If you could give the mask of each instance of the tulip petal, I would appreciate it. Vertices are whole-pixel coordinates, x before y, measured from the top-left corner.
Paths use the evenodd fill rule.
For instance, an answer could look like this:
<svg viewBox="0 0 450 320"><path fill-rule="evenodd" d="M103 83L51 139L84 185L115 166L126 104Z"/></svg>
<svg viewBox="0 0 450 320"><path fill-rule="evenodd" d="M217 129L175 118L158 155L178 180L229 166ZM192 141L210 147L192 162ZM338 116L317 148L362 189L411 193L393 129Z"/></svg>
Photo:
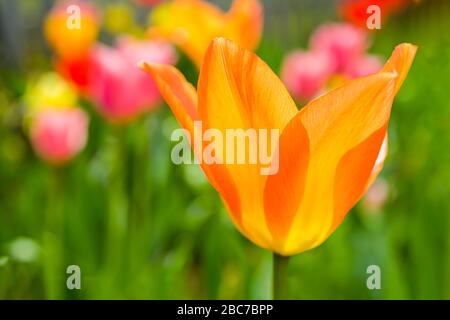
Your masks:
<svg viewBox="0 0 450 320"><path fill-rule="evenodd" d="M283 246L303 197L306 181L309 157L309 139L306 130L301 121L301 117L297 116L291 120L281 134L279 144L279 171L275 174L268 177L264 191L264 205L267 224L272 235L273 241L273 249L279 251L283 251Z"/></svg>
<svg viewBox="0 0 450 320"><path fill-rule="evenodd" d="M396 81L396 85L395 92L397 93L404 81L411 66L417 51L417 46L409 44L401 44L396 47L393 52L390 58L384 66L383 71L388 72L396 72L398 75ZM368 189L376 179L383 167L385 158L386 158L388 150L388 139L387 134L379 152L376 162L372 171L371 176L367 185L366 189Z"/></svg>
<svg viewBox="0 0 450 320"><path fill-rule="evenodd" d="M219 129L225 136L227 129L277 129L282 130L297 111L295 104L281 81L264 62L254 54L239 47L230 41L222 38L218 38L212 42L206 53L199 79L198 87L199 101L199 116L204 122L204 127ZM255 242L262 246L267 246L271 238L269 231L266 224L263 206L263 193L266 177L260 174L260 165L235 165L227 163L227 166L235 182L240 181L237 185L239 194L243 195L241 201L244 228L248 236Z"/></svg>
<svg viewBox="0 0 450 320"><path fill-rule="evenodd" d="M300 252L318 245L326 239L333 224L336 207L335 199L339 198L338 209L341 216L341 208L348 208L354 205L356 195L363 192L368 180L384 137L394 95L395 74L384 72L349 82L345 85L311 102L295 117L300 117L308 133L310 145L310 156L304 196L293 224L285 246L285 253ZM383 131L373 137L374 132Z"/></svg>
<svg viewBox="0 0 450 320"><path fill-rule="evenodd" d="M190 133L190 137L194 136L194 121L198 120L197 109L197 94L195 89L174 66L164 65L141 63L141 68L152 76L158 87L164 99L168 103L180 125ZM236 187L230 175L227 171L225 166L214 164L209 165L202 161L201 166L205 174L211 183L222 196L232 215L233 220L239 228L241 227L240 208L239 198ZM201 150L194 150L197 157Z"/></svg>
<svg viewBox="0 0 450 320"><path fill-rule="evenodd" d="M386 133L385 139L384 137L383 143L380 149L374 166L372 170L371 176L367 185L366 190L369 188L376 179L381 171L384 165L384 162L387 156L388 150L388 136Z"/></svg>
<svg viewBox="0 0 450 320"><path fill-rule="evenodd" d="M404 81L406 77L411 66L417 51L417 46L408 43L404 43L397 46L394 50L390 58L386 63L382 71L389 72L396 72L398 75L396 82L395 92L397 93Z"/></svg>
<svg viewBox="0 0 450 320"><path fill-rule="evenodd" d="M351 150L346 153L341 159L337 167L336 172L334 190L334 213L333 222L328 234L330 234L335 230L345 217L347 213L364 194L373 176L373 172L378 155L386 135L387 123L386 125L376 131L368 138Z"/></svg>
<svg viewBox="0 0 450 320"><path fill-rule="evenodd" d="M184 77L176 68L169 65L153 64L144 63L141 63L141 68L152 76L152 78L156 81L161 94L164 98L171 108L177 120L183 128L187 129L189 132L193 132L193 121L198 120L197 109L197 94L196 90Z"/></svg>
<svg viewBox="0 0 450 320"><path fill-rule="evenodd" d="M208 123L209 128L274 128L283 129L297 112L296 106L282 82L269 67L256 55L223 38L216 38L211 44L205 56L205 60L200 74L198 86L199 98L199 117Z"/></svg>

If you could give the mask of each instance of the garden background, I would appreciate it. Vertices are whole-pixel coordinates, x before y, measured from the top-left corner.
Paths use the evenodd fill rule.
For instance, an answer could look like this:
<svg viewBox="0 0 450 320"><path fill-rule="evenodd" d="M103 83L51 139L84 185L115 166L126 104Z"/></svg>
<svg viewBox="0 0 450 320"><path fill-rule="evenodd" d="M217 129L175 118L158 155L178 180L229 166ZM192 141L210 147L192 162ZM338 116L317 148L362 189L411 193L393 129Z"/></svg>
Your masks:
<svg viewBox="0 0 450 320"><path fill-rule="evenodd" d="M111 125L96 112L88 101L82 100L81 105L90 117L87 147L65 167L56 167L46 164L35 155L27 133L24 96L30 83L41 74L53 70L52 54L44 39L42 25L54 1L46 0L0 0L0 299L34 299L57 298L84 299L259 299L270 298L272 258L270 253L251 244L233 226L218 195L195 165L174 165L171 161L171 133L178 125L166 104L124 126ZM291 298L299 299L450 299L450 8L450 2L445 0L423 0L412 4L389 17L380 30L370 33L373 44L369 51L387 58L397 43L410 42L419 46L417 57L403 87L395 100L389 130L390 141L389 154L380 177L386 198L374 207L364 198L349 214L339 229L320 248L292 257L289 267L288 278ZM337 11L338 2L326 0L265 0L264 5L265 16L263 37L257 52L278 74L284 56L293 49L306 48L309 36L316 27L328 21L342 21ZM132 1L92 1L104 13L100 39L110 45L117 34L148 27L148 14L152 8L140 6ZM82 290L66 290L66 269L68 265L80 265L82 276ZM369 290L366 285L368 265L377 265L381 267L382 285L381 290ZM182 52L178 52L178 66L191 81L196 82L197 70ZM224 9L229 8L231 1L215 1ZM117 172L123 174L124 179L117 179Z"/></svg>

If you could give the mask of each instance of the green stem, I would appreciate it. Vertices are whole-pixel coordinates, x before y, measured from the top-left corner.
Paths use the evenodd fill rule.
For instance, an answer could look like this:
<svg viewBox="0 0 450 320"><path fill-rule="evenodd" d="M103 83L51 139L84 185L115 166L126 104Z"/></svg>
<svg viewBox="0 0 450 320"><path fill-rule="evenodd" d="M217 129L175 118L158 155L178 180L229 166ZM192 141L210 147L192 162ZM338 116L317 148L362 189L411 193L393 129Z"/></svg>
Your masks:
<svg viewBox="0 0 450 320"><path fill-rule="evenodd" d="M114 288L120 281L124 259L125 247L124 247L128 221L128 203L126 189L126 179L127 167L126 160L127 156L126 133L126 128L114 127L113 157L110 170L108 190L108 204L107 229L105 243L106 247L105 270L105 285L104 298L111 298L110 293L115 292Z"/></svg>
<svg viewBox="0 0 450 320"><path fill-rule="evenodd" d="M150 117L143 117L133 124L133 143L131 152L132 156L131 158L132 162L130 166L130 177L129 181L131 189L129 199L129 212L128 249L128 258L129 268L128 272L136 272L137 268L145 262L138 260L145 256L142 250L146 250L142 246L143 240L147 235L142 232L149 223L148 218L150 210L150 200L151 188L149 182L148 176L150 164L150 153L149 151L151 140L149 129Z"/></svg>
<svg viewBox="0 0 450 320"><path fill-rule="evenodd" d="M63 263L63 238L64 216L64 168L51 168L51 173L48 197L48 201L45 219L45 229L43 233L44 265L44 280L46 291L47 299L60 299L62 296L62 290L64 283L63 278L65 274Z"/></svg>
<svg viewBox="0 0 450 320"><path fill-rule="evenodd" d="M275 300L286 299L288 296L287 269L288 269L289 257L285 257L274 253L273 256L273 299Z"/></svg>

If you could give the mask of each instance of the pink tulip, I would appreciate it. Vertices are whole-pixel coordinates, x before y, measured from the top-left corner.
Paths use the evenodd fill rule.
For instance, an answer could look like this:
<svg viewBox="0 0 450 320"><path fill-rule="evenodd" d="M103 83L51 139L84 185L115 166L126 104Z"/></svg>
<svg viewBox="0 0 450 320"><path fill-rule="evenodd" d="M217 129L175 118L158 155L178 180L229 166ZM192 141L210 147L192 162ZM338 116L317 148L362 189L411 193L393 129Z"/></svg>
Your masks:
<svg viewBox="0 0 450 320"><path fill-rule="evenodd" d="M386 181L382 179L378 179L373 184L367 191L363 199L362 204L365 209L370 213L374 213L378 212L382 209L388 198L389 194L389 187Z"/></svg>
<svg viewBox="0 0 450 320"><path fill-rule="evenodd" d="M325 52L329 54L334 64L334 71L339 73L341 72L345 72L351 63L364 55L369 43L368 42L367 34L362 30L350 24L341 23L331 23L320 26L312 35L310 41L310 46L313 51Z"/></svg>
<svg viewBox="0 0 450 320"><path fill-rule="evenodd" d="M123 38L118 41L117 46L113 48L102 45L97 45L94 49L91 55L91 68L89 78L89 95L102 115L113 122L125 122L157 106L160 102L160 95L152 79L137 66L141 60L149 61L154 63L171 64L175 62L175 53L173 49L169 44L158 42L145 41L141 42L127 38Z"/></svg>
<svg viewBox="0 0 450 320"><path fill-rule="evenodd" d="M87 140L88 122L88 118L84 111L80 108L60 109L48 108L37 114L33 119L30 132L32 145L38 155L44 160L51 164L58 165L64 164L78 154L84 147Z"/></svg>
<svg viewBox="0 0 450 320"><path fill-rule="evenodd" d="M333 71L333 66L332 62L327 54L320 52L315 52L295 51L286 57L283 63L281 77L291 94L297 99L301 101L306 101L316 96L325 85Z"/></svg>
<svg viewBox="0 0 450 320"><path fill-rule="evenodd" d="M359 58L354 61L349 65L345 71L345 74L352 78L356 78L365 76L370 75L376 73L380 71L383 65L383 63L380 57L372 55L367 55Z"/></svg>

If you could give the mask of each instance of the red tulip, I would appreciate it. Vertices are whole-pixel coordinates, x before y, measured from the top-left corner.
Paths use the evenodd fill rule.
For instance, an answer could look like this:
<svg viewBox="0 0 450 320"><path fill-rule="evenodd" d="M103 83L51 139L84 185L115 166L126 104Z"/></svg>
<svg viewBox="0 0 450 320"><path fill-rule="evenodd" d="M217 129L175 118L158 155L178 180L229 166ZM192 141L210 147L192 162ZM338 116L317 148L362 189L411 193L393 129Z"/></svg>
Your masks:
<svg viewBox="0 0 450 320"><path fill-rule="evenodd" d="M367 20L371 13L367 13L367 8L372 5L377 5L381 10L381 18L382 22L386 20L391 14L402 9L410 3L410 0L344 0L339 2L338 10L340 14L345 20L354 24L360 27L366 27Z"/></svg>

